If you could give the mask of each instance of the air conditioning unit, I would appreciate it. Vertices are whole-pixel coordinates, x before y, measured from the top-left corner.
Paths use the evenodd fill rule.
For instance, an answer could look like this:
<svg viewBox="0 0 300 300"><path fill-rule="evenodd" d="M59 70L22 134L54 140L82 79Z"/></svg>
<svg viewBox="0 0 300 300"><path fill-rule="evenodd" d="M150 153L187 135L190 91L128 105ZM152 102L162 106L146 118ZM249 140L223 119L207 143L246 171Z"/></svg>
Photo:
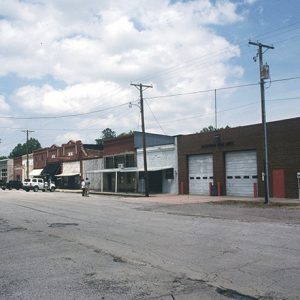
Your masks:
<svg viewBox="0 0 300 300"><path fill-rule="evenodd" d="M122 163L118 164L118 168L121 169L125 168L124 167L124 165L125 164Z"/></svg>

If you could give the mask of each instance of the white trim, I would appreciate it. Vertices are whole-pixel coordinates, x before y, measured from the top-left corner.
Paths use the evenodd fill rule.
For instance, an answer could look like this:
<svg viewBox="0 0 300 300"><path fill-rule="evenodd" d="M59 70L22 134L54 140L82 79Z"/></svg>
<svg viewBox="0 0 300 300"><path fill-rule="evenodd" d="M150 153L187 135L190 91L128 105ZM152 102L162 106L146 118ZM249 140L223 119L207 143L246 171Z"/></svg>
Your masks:
<svg viewBox="0 0 300 300"><path fill-rule="evenodd" d="M77 172L75 173L62 173L54 176L59 177L65 177L72 176L81 175L81 174Z"/></svg>
<svg viewBox="0 0 300 300"><path fill-rule="evenodd" d="M29 176L37 176L41 175L41 171L42 173L43 169L33 169L29 174Z"/></svg>

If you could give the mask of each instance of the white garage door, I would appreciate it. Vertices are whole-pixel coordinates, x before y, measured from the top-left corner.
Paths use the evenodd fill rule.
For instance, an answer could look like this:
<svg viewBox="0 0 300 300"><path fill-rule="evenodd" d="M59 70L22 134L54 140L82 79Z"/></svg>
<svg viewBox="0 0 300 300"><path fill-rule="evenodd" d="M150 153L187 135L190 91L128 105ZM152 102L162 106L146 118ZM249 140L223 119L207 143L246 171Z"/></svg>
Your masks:
<svg viewBox="0 0 300 300"><path fill-rule="evenodd" d="M227 195L232 196L247 196L254 197L254 184L257 184L257 164L256 151L241 151L239 152L230 152L225 154L226 178L226 185Z"/></svg>
<svg viewBox="0 0 300 300"><path fill-rule="evenodd" d="M213 183L213 158L211 154L204 155L195 155L189 157L189 194L205 195L209 195L209 182Z"/></svg>

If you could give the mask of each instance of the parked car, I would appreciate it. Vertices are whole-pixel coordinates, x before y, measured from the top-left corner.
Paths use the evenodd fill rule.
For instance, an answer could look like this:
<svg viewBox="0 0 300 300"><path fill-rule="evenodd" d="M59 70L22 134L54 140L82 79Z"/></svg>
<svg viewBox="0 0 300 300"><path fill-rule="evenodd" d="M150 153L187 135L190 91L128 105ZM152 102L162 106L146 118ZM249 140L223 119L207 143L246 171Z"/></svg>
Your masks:
<svg viewBox="0 0 300 300"><path fill-rule="evenodd" d="M20 190L18 189L22 189L23 186L21 181L15 180L10 180L10 181L6 183L1 185L2 190L8 189L10 190L15 189Z"/></svg>
<svg viewBox="0 0 300 300"><path fill-rule="evenodd" d="M23 183L23 188L26 192L30 192L28 191L32 190L35 192L37 192L40 190L44 191L44 192L49 190L50 192L54 192L56 187L54 183L50 181L48 183L47 181L45 182L43 178L32 178L30 179L25 179Z"/></svg>
<svg viewBox="0 0 300 300"><path fill-rule="evenodd" d="M2 190L4 186L6 189L6 181L0 180L0 187Z"/></svg>

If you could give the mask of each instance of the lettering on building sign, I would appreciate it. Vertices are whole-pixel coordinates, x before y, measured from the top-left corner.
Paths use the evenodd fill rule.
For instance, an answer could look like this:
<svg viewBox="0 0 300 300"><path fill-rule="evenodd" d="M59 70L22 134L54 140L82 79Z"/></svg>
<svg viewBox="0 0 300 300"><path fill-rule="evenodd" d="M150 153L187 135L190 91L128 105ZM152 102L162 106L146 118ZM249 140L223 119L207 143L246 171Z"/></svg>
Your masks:
<svg viewBox="0 0 300 300"><path fill-rule="evenodd" d="M234 144L234 142L232 141L231 141L224 143L225 142L221 142L212 144L205 144L200 147L204 148L212 148L233 146Z"/></svg>

